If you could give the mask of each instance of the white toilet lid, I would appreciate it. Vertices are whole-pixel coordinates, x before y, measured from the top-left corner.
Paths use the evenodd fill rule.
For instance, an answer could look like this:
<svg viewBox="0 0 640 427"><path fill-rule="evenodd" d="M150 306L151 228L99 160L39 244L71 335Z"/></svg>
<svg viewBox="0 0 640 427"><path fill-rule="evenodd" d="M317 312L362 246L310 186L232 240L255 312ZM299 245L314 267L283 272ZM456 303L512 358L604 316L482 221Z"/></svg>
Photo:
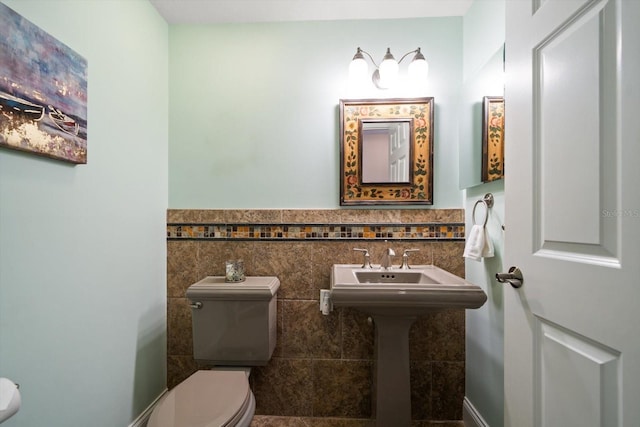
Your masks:
<svg viewBox="0 0 640 427"><path fill-rule="evenodd" d="M196 372L165 395L153 411L149 421L148 427L218 427L232 425L240 418L249 405L251 398L251 392L246 372L242 370L201 370Z"/></svg>

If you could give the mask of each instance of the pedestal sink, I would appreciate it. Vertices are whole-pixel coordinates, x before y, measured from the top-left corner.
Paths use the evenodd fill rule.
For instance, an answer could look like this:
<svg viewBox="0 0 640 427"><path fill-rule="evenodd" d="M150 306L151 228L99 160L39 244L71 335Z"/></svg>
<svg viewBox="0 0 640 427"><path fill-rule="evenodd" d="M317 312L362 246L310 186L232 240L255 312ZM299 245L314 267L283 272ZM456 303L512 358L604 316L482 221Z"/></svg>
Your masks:
<svg viewBox="0 0 640 427"><path fill-rule="evenodd" d="M332 266L330 297L334 306L352 307L373 317L376 329L376 427L409 427L411 422L410 374L409 365L409 328L419 315L447 309L472 309L480 307L485 303L487 296L481 288L436 266L430 265L413 266L409 269L392 268L387 270L372 268L363 269L360 265L346 264L336 264Z"/></svg>

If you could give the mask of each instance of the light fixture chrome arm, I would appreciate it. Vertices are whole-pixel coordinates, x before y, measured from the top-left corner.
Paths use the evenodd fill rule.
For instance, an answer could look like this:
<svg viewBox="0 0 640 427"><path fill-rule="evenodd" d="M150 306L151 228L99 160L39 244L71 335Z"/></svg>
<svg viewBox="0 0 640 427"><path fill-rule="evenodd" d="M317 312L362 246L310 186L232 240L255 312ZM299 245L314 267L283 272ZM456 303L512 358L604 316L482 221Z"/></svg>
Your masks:
<svg viewBox="0 0 640 427"><path fill-rule="evenodd" d="M353 60L360 59L364 59L363 53L367 55L371 61L375 66L376 68L380 67L378 65L373 58L368 52L363 50L359 47L358 46L356 54L354 55Z"/></svg>
<svg viewBox="0 0 640 427"><path fill-rule="evenodd" d="M425 60L425 58L421 52L421 48L419 46L418 48L412 51L408 52L402 56L398 62L399 65L408 55L409 55L413 53L417 53L416 54L413 59L414 60Z"/></svg>

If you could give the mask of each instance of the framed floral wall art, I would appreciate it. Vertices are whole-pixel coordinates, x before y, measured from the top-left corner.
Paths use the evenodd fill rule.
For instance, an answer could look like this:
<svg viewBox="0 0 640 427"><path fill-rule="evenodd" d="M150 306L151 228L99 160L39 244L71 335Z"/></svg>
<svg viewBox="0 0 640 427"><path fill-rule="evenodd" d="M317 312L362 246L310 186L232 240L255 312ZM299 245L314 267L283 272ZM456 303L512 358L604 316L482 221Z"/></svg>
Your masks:
<svg viewBox="0 0 640 427"><path fill-rule="evenodd" d="M505 114L504 97L490 96L484 96L483 101L482 142L482 182L489 182L504 178L504 134Z"/></svg>

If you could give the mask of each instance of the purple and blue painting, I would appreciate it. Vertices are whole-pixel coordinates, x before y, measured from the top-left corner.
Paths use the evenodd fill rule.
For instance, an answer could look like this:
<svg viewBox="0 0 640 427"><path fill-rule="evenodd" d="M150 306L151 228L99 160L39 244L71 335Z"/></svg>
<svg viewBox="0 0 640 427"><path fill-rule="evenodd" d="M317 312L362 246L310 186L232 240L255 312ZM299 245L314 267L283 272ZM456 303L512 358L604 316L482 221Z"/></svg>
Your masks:
<svg viewBox="0 0 640 427"><path fill-rule="evenodd" d="M32 153L77 164L87 163L87 61L77 53L0 2L0 146Z"/></svg>

